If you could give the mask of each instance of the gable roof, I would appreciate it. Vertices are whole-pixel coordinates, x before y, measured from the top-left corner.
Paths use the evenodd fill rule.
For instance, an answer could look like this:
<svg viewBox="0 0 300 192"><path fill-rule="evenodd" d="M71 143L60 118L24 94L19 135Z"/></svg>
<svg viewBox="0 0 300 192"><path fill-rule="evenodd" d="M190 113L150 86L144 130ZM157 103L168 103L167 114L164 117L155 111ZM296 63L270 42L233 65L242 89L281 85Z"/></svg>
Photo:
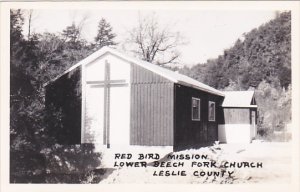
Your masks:
<svg viewBox="0 0 300 192"><path fill-rule="evenodd" d="M225 96L224 95L221 91L214 89L214 88L207 85L189 77L170 70L148 62L139 59L133 58L119 52L114 49L107 47L103 47L71 67L62 74L45 84L46 87L50 82L54 81L65 74L80 66L90 63L98 58L107 54L111 54L115 56L125 60L131 63L133 63L151 71L175 83L176 83L187 86L213 94L221 96Z"/></svg>
<svg viewBox="0 0 300 192"><path fill-rule="evenodd" d="M257 107L257 105L253 105L251 104L252 100L254 97L254 91L223 91L223 92L225 95L224 102L223 100L222 107Z"/></svg>

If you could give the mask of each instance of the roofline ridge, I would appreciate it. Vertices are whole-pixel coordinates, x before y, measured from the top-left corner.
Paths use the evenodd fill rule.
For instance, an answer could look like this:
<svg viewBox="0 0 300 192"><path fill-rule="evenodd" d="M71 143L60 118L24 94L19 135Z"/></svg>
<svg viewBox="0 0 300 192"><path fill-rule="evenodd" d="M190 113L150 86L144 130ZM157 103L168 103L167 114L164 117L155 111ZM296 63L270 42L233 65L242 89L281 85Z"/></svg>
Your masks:
<svg viewBox="0 0 300 192"><path fill-rule="evenodd" d="M175 83L180 83L185 85L188 86L217 95L222 96L224 97L225 95L223 92L203 83L185 75L176 73L173 71L156 65L149 62L128 56L117 50L107 46L105 46L81 60L74 65L70 67L61 74L54 78L43 84L43 87L58 79L67 73L75 69L80 66L90 63L106 53L109 53L118 57L125 60L130 63L133 63L153 72ZM195 83L186 81L181 79L180 76L184 76L182 77L187 78L190 80L196 81ZM203 84L203 87L202 87L196 84L198 83ZM173 73L176 77L171 77ZM179 76L177 80L176 76ZM171 73L171 74L167 74L167 73Z"/></svg>

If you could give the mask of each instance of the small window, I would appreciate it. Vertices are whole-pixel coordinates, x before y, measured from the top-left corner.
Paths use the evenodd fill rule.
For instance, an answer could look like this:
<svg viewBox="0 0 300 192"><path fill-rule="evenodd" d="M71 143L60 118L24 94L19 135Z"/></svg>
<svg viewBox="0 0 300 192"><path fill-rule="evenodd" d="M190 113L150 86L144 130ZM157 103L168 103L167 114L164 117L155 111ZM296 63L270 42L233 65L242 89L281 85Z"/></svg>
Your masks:
<svg viewBox="0 0 300 192"><path fill-rule="evenodd" d="M196 98L192 98L192 120L195 121L200 121L200 99Z"/></svg>
<svg viewBox="0 0 300 192"><path fill-rule="evenodd" d="M215 102L209 101L209 107L208 105L209 110L208 113L208 117L209 121L215 121Z"/></svg>

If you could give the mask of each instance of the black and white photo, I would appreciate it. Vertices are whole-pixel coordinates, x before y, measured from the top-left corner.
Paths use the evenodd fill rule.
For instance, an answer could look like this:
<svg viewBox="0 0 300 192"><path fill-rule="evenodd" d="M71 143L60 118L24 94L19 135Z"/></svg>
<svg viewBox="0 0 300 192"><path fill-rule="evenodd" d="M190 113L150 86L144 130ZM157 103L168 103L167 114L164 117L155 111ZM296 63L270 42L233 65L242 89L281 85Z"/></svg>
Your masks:
<svg viewBox="0 0 300 192"><path fill-rule="evenodd" d="M294 168L299 168L295 151L298 147L298 120L295 114L299 112L296 99L299 94L298 69L299 55L296 51L299 47L299 24L295 24L300 11L294 8L300 6L298 2L289 2L284 7L280 1L264 9L259 5L270 5L271 2L223 2L218 5L206 2L77 2L71 5L65 2L50 3L51 7L46 7L46 3L19 4L1 3L2 16L1 40L7 38L0 44L10 50L2 49L1 85L6 94L7 108L6 128L1 133L1 157L7 158L8 168L0 174L6 174L8 185L13 187L17 184L82 184L115 185L124 184L174 184L187 184L194 186L255 184L271 186L277 184L296 188ZM2 149L5 144L8 157L3 156ZM240 6L229 9L229 3Z"/></svg>

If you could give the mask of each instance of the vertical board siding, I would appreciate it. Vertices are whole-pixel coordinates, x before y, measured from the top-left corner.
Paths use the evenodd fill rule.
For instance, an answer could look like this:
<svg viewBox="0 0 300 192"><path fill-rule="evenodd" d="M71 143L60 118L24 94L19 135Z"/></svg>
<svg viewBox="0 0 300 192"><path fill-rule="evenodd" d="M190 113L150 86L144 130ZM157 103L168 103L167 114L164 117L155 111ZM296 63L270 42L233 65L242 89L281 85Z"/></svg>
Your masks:
<svg viewBox="0 0 300 192"><path fill-rule="evenodd" d="M148 70L134 64L131 64L131 107L130 144L133 145L158 146L173 146L173 108L174 110L173 101L173 83L170 81Z"/></svg>
<svg viewBox="0 0 300 192"><path fill-rule="evenodd" d="M202 146L209 145L218 139L218 133L217 133L219 121L218 117L222 115L219 110L221 102L223 101L223 97L210 94L206 92L188 87L181 85L175 84L175 120L175 127L174 150L180 150L190 148L196 148ZM199 98L200 100L200 121L192 121L192 97ZM216 121L208 121L208 102L213 100L216 104Z"/></svg>
<svg viewBox="0 0 300 192"><path fill-rule="evenodd" d="M79 67L65 74L56 80L47 85L45 89L46 93L45 94L46 118L49 133L56 138L58 143L63 144L80 144L81 140L81 108L82 88L81 67Z"/></svg>
<svg viewBox="0 0 300 192"><path fill-rule="evenodd" d="M174 100L173 96L174 96L173 92L174 88L174 84L172 83L167 83L165 92L168 92L168 97L165 97L165 102L161 104L164 104L164 109L161 113L162 117L165 117L164 116L165 110L167 113L167 118L166 116L167 124L167 125L164 130L164 135L161 135L161 140L163 140L165 138L168 138L168 140L166 139L165 142L166 145L173 145L173 139L174 141L173 132L174 126L173 122L174 114ZM165 118L163 120L164 122Z"/></svg>
<svg viewBox="0 0 300 192"><path fill-rule="evenodd" d="M250 113L250 109L248 108L223 108L224 114L224 123L227 124L250 124L251 115Z"/></svg>

